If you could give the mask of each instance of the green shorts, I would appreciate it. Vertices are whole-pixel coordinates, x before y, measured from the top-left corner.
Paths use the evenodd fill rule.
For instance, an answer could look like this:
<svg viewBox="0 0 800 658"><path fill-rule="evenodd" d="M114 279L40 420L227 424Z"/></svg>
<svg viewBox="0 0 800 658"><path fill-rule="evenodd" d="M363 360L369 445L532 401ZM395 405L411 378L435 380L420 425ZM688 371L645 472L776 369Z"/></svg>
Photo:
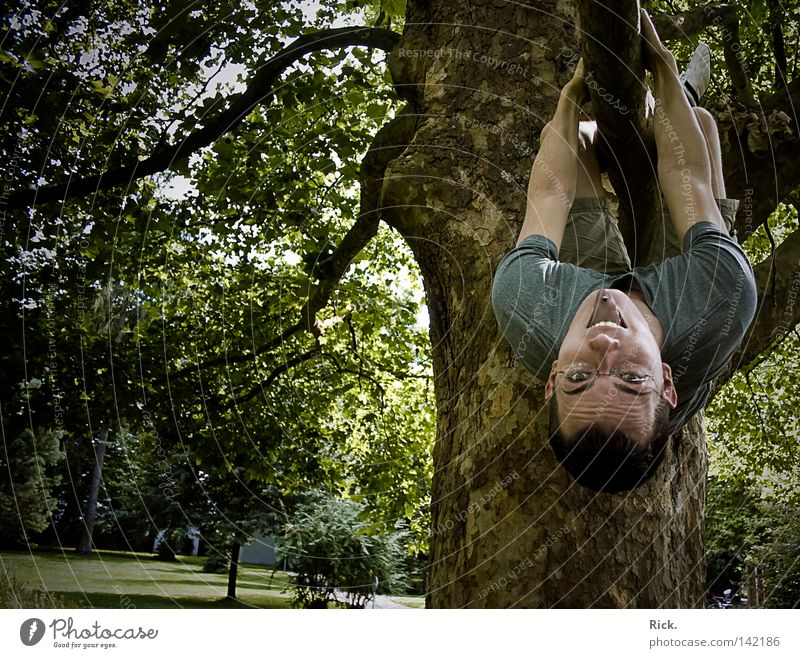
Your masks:
<svg viewBox="0 0 800 658"><path fill-rule="evenodd" d="M632 271L631 264L617 220L610 211L607 200L595 198L577 198L572 204L559 253L559 260L598 271L613 274ZM666 204L662 202L662 230L658 239L654 240L643 265L662 261L683 251L677 239ZM731 199L718 199L717 203L730 234L734 237L733 227L739 201Z"/></svg>

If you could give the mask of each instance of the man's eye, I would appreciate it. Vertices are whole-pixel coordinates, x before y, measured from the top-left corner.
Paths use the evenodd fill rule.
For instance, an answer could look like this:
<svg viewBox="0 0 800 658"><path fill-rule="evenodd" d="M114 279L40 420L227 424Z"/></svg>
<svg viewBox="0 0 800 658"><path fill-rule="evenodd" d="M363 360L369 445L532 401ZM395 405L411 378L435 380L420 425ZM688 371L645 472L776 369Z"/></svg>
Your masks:
<svg viewBox="0 0 800 658"><path fill-rule="evenodd" d="M640 384L647 380L647 376L636 373L630 372L625 372L620 374L620 378L627 383L636 384Z"/></svg>
<svg viewBox="0 0 800 658"><path fill-rule="evenodd" d="M583 371L571 371L566 374L566 378L571 382L580 382L585 381L591 378L591 373Z"/></svg>

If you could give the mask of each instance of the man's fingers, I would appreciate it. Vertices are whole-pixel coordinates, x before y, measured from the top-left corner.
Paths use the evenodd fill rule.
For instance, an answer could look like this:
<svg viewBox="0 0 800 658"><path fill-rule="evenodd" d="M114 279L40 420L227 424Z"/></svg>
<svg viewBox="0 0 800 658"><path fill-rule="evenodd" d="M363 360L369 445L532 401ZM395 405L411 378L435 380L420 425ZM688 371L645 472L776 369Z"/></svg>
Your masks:
<svg viewBox="0 0 800 658"><path fill-rule="evenodd" d="M669 69L675 69L674 57L671 52L662 42L648 13L643 9L641 9L641 32L643 43L643 61L646 68L656 73L658 68L662 65L666 65Z"/></svg>

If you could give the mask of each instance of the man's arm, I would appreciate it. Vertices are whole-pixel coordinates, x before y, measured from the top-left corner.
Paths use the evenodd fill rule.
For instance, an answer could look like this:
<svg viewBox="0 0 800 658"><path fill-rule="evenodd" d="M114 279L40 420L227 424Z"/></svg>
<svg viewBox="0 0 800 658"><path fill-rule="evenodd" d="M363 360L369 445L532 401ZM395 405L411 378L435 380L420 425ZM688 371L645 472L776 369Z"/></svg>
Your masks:
<svg viewBox="0 0 800 658"><path fill-rule="evenodd" d="M518 244L530 235L543 235L551 240L559 250L567 221L568 213L575 196L578 160L578 130L581 104L586 98L583 61L580 60L572 79L562 90L554 117L542 130L539 150L533 165L527 194L526 215L518 240Z"/></svg>

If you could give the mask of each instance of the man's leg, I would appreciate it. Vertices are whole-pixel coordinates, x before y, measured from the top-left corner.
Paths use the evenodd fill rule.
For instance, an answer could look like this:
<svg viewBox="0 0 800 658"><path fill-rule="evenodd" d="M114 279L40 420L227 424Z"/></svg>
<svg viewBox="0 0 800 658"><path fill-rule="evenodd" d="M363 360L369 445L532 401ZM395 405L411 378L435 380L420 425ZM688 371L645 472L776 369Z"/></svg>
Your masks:
<svg viewBox="0 0 800 658"><path fill-rule="evenodd" d="M618 225L608 207L596 151L597 124L592 121L582 121L579 128L577 176L575 198L570 209L562 243L559 253L559 260L602 272L617 273L631 271L630 263Z"/></svg>
<svg viewBox="0 0 800 658"><path fill-rule="evenodd" d="M735 238L734 224L739 201L727 198L723 174L720 139L717 124L712 114L703 108L695 107L693 110L705 137L708 155L711 164L712 174L711 185L713 194L729 234Z"/></svg>
<svg viewBox="0 0 800 658"><path fill-rule="evenodd" d="M684 93L683 85L679 79L674 56L661 42L646 12L642 11L642 31L648 68L653 72L656 102L655 110L654 133L658 157L658 178L672 221L679 244L683 242L683 236L695 224L702 221L710 221L725 231L725 225L714 198L712 162L701 122L705 120L694 111ZM716 184L721 184L721 164L718 179Z"/></svg>
<svg viewBox="0 0 800 658"><path fill-rule="evenodd" d="M712 193L729 234L735 237L733 228L739 201L726 198L726 194L722 166L720 141L715 119L706 109L698 107L692 107L693 111L702 131L711 168L711 185ZM664 204L661 209L663 216L663 232L654 233L654 238L649 247L645 260L636 265L648 265L682 253L682 244L678 241L668 208Z"/></svg>

